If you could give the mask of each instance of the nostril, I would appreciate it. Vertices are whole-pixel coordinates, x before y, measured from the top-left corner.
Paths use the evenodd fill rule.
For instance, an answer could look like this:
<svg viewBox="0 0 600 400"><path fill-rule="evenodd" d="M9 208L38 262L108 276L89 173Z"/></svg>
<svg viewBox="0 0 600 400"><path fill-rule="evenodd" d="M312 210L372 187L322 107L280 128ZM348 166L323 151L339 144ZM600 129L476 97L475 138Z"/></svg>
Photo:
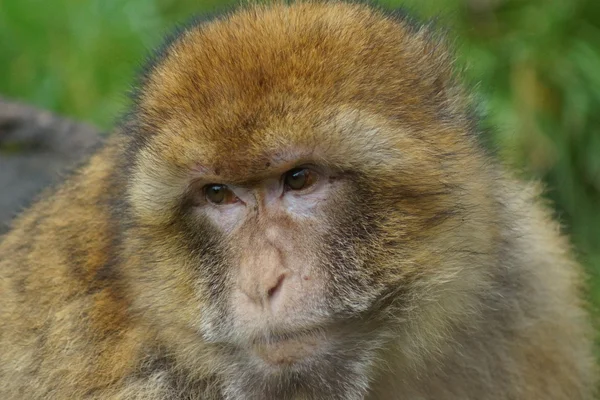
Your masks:
<svg viewBox="0 0 600 400"><path fill-rule="evenodd" d="M269 300L272 300L274 297L280 290L286 275L282 274L278 278L274 286L269 289L267 293Z"/></svg>

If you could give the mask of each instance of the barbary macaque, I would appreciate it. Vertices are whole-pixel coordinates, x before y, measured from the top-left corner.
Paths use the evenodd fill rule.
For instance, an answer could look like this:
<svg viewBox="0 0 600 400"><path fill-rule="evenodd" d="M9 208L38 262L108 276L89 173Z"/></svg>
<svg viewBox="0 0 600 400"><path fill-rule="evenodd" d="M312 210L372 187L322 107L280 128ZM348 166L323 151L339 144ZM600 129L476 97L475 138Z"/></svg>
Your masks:
<svg viewBox="0 0 600 400"><path fill-rule="evenodd" d="M183 29L154 57L139 81L131 110L100 150L62 185L50 190L16 220L0 245L0 399L233 399L580 400L593 398L595 376L591 329L581 291L584 277L535 185L517 180L480 144L470 98L457 80L452 55L440 35L417 23L363 3L297 1L244 6L212 21L198 22Z"/></svg>

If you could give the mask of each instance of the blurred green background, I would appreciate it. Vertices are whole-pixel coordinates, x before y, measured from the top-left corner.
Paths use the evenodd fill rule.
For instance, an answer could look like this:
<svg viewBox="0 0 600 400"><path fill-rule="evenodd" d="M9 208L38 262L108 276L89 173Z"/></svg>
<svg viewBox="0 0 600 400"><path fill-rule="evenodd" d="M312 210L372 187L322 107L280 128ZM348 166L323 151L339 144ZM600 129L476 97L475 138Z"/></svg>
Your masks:
<svg viewBox="0 0 600 400"><path fill-rule="evenodd" d="M487 117L483 123L488 143L498 150L500 157L525 176L543 179L549 188L547 192L591 277L590 297L594 308L600 309L600 0L421 0L389 1L381 3L393 7L404 4L418 16L437 18L439 25L450 29L465 78L478 94ZM127 90L144 57L175 24L185 21L191 14L216 11L228 5L231 1L193 0L0 0L0 94L21 100L108 128L127 105Z"/></svg>

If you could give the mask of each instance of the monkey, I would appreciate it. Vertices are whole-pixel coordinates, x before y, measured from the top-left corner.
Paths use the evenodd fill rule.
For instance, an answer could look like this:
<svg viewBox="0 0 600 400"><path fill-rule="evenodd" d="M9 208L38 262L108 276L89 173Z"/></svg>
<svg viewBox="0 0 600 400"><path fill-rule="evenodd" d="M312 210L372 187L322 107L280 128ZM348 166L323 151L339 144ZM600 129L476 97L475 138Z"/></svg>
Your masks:
<svg viewBox="0 0 600 400"><path fill-rule="evenodd" d="M130 109L103 146L62 184L50 189L16 219L0 243L0 399L322 399L507 400L511 399L592 400L596 383L592 327L584 299L585 275L543 199L541 185L516 178L481 142L472 97L461 81L447 40L432 27L364 2L278 1L244 5L211 20L192 23L167 40L140 76Z"/></svg>

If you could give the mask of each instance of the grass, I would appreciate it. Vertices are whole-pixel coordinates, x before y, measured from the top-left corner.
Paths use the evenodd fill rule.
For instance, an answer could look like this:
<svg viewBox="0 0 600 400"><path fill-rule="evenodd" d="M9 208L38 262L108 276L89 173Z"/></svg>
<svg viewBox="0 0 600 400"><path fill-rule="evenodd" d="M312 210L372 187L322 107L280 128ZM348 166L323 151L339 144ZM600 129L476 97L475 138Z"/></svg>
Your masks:
<svg viewBox="0 0 600 400"><path fill-rule="evenodd" d="M595 0L407 0L403 3L418 16L437 16L443 26L449 27L456 38L457 55L467 82L475 87L487 117L483 123L490 144L499 150L501 158L521 171L524 176L543 179L549 187L548 194L590 275L590 298L595 309L600 309L600 3ZM130 84L144 57L176 23L182 22L192 14L216 11L232 1L182 0L54 0L50 2L31 0L0 0L0 93L70 116L109 128L127 104L126 89ZM387 0L381 3L396 7L400 2Z"/></svg>

